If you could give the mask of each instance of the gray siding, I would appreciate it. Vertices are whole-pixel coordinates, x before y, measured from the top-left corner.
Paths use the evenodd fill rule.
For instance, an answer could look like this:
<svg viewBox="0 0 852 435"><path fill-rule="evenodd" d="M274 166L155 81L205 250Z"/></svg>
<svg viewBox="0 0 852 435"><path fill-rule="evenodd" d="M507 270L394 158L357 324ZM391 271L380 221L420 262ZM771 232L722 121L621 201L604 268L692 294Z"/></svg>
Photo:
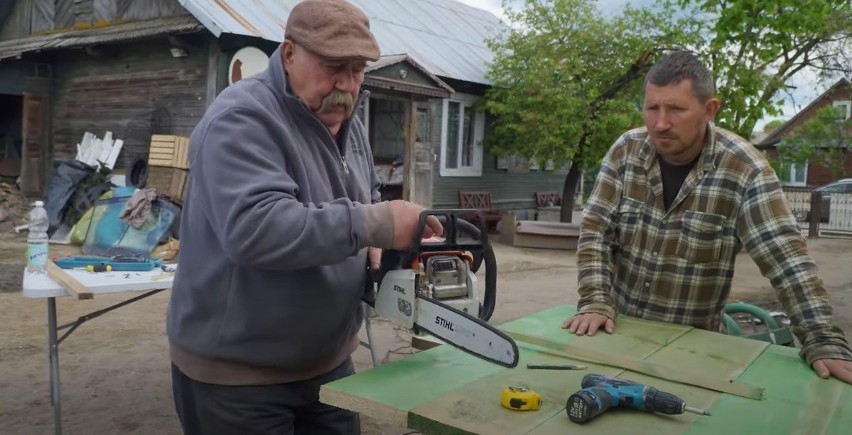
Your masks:
<svg viewBox="0 0 852 435"><path fill-rule="evenodd" d="M433 194L433 208L449 208L458 207L458 190L481 191L491 191L494 208L505 210L531 210L535 208L535 199L534 195L536 191L561 191L564 183L565 173L560 171L531 170L525 173L518 173L496 168L496 157L490 154L486 148L483 158L483 168L482 175L478 177L441 177L440 172L440 159L436 159L434 170L435 178ZM442 100L432 99L430 105L433 121L433 148L436 155L440 154ZM486 117L485 137L489 134L494 120L490 117Z"/></svg>
<svg viewBox="0 0 852 435"><path fill-rule="evenodd" d="M72 30L76 27L83 28L94 26L101 26L117 22L135 21L189 14L176 0L1 0L5 2L15 2L6 18L0 17L0 41L19 39L32 35L59 30Z"/></svg>
<svg viewBox="0 0 852 435"><path fill-rule="evenodd" d="M112 131L114 137L125 141L116 167L126 167L139 158L147 158L151 134L172 134L188 136L204 112L207 94L208 49L204 48L189 50L189 56L175 59L170 55L168 42L163 39L119 46L116 58L102 58L90 56L81 51L62 51L57 54L54 65L53 128L53 148L56 157L73 157L84 132L88 131L102 138L106 131Z"/></svg>

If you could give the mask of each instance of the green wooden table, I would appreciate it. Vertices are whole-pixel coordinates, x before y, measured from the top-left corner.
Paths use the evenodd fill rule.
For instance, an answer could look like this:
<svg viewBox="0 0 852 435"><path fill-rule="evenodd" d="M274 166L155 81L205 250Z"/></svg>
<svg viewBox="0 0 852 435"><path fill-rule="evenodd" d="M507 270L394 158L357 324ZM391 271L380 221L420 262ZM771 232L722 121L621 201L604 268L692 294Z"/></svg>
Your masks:
<svg viewBox="0 0 852 435"><path fill-rule="evenodd" d="M590 364L543 353L539 347L519 342L520 360L518 367L509 369L480 360L447 345L421 352L409 358L380 366L323 386L319 395L323 402L431 434L479 433L484 434L538 434L592 433L647 434L832 434L852 434L852 387L839 381L819 379L799 356L796 349L768 344L763 342L713 333L684 326L620 317L614 335L598 334L593 337L577 337L560 328L562 321L574 313L576 308L565 305L539 312L502 325L502 329L536 335L575 346L634 357L721 379L732 379L765 389L764 400L754 400L647 376L604 365ZM669 416L626 410L613 410L584 425L572 423L566 416L565 405L568 396L580 388L580 381L587 372L632 379L675 394L692 406L709 409L713 416L688 414ZM526 385L543 395L544 404L540 410L523 412L507 410L500 405L500 392L508 385ZM546 363L576 363L589 366L585 371L526 370L527 362Z"/></svg>

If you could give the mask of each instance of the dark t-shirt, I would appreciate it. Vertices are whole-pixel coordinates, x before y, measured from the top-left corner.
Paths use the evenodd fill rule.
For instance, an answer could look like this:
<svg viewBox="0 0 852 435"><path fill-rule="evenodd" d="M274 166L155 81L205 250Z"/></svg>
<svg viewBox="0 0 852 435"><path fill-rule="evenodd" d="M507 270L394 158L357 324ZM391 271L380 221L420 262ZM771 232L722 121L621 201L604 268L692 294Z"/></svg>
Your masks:
<svg viewBox="0 0 852 435"><path fill-rule="evenodd" d="M689 173L698 161L698 157L686 165L674 165L666 162L658 155L657 157L660 167L663 184L664 196L664 203L667 211L676 198L683 183Z"/></svg>

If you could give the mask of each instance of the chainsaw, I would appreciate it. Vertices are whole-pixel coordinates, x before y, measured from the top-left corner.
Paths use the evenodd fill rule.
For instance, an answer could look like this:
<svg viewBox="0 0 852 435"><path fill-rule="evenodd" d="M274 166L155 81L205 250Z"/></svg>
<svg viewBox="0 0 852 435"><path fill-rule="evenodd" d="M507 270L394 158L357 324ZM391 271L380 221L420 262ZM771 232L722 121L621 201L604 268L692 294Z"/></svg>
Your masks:
<svg viewBox="0 0 852 435"><path fill-rule="evenodd" d="M371 272L364 300L373 307L378 315L419 334L424 331L472 355L506 367L515 367L518 362L518 348L513 339L503 332L487 323L493 313L496 302L496 261L484 227L481 213L474 210L427 210L420 215L418 235L422 234L428 215L437 216L444 228L444 236L423 240L417 237L410 252L387 250L383 253L379 270ZM484 299L480 302L476 272L485 263L485 284Z"/></svg>

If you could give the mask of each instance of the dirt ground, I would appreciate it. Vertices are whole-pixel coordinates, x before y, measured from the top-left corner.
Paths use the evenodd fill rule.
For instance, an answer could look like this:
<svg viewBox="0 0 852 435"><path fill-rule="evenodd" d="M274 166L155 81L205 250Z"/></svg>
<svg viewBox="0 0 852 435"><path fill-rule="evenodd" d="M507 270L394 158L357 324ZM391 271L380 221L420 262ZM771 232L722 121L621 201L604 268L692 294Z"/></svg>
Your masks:
<svg viewBox="0 0 852 435"><path fill-rule="evenodd" d="M89 321L73 333L60 347L63 428L66 434L179 434L180 429L171 398L169 362L164 327L164 317L169 294L164 292ZM49 399L46 316L46 301L25 299L20 292L26 233L16 234L10 231L12 223L0 221L0 376L0 433L19 434L45 434L53 432L53 413ZM499 324L559 304L576 302L576 269L574 252L514 248L499 243L494 245L498 263L498 303L491 323ZM836 320L847 333L852 333L852 271L849 267L849 253L852 249L852 240L820 239L808 242L835 308ZM756 303L768 309L779 309L772 289L748 256L742 255L738 260L733 299ZM391 360L404 358L413 351L407 344L408 333L379 320L374 325L380 356ZM81 301L62 298L57 301L60 323L65 323L89 312L128 299L128 294L98 296L93 300ZM368 435L399 435L409 431L369 418L362 418L363 434ZM355 353L356 369L362 371L371 368L370 354L364 347ZM72 252L77 248L51 245L51 256Z"/></svg>

